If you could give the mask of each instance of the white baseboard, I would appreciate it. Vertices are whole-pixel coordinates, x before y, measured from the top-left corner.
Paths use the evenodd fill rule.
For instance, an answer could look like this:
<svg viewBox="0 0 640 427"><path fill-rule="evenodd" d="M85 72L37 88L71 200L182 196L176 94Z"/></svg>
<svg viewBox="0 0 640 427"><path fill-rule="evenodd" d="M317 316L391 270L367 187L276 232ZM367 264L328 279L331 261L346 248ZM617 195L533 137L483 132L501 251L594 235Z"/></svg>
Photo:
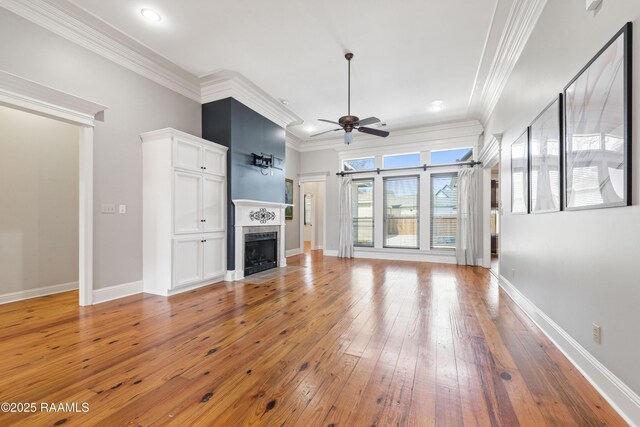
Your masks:
<svg viewBox="0 0 640 427"><path fill-rule="evenodd" d="M224 276L214 277L203 282L196 283L191 285L183 286L172 289L167 292L167 296L175 295L189 291L208 286L213 285L225 281L227 272Z"/></svg>
<svg viewBox="0 0 640 427"><path fill-rule="evenodd" d="M299 248L296 248L296 249L287 250L286 253L286 257L288 257L298 255L303 253L303 249Z"/></svg>
<svg viewBox="0 0 640 427"><path fill-rule="evenodd" d="M400 249L378 248L369 248L365 249L359 248L355 248L354 254L354 258L367 259L395 260L402 261L426 262L435 263L456 264L455 253ZM327 256L338 257L338 250L324 250L322 255Z"/></svg>
<svg viewBox="0 0 640 427"><path fill-rule="evenodd" d="M563 329L542 311L501 274L499 282L501 287L511 298L517 304L594 387L630 425L635 426L640 424L640 397L582 346Z"/></svg>
<svg viewBox="0 0 640 427"><path fill-rule="evenodd" d="M325 249L323 247L323 245L317 245L313 247L312 246L312 250L321 250Z"/></svg>
<svg viewBox="0 0 640 427"><path fill-rule="evenodd" d="M0 295L0 304L4 304L23 300L38 297L54 294L65 292L78 289L78 281L32 289L13 292Z"/></svg>
<svg viewBox="0 0 640 427"><path fill-rule="evenodd" d="M93 290L93 305L98 304L120 298L143 292L143 281L132 282Z"/></svg>

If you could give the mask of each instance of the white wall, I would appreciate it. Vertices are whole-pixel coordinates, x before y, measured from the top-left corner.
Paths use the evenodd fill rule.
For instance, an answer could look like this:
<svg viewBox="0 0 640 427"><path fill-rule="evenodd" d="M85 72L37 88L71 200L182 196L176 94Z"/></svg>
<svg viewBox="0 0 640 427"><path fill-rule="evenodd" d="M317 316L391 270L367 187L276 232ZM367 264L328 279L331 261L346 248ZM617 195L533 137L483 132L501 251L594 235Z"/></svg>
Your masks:
<svg viewBox="0 0 640 427"><path fill-rule="evenodd" d="M299 195L300 189L298 176L300 172L300 153L287 145L285 155L285 177L293 180L293 186L294 190L293 199L294 207L292 220L286 220L285 231L285 249L290 250L299 249L299 228L301 219L299 212Z"/></svg>
<svg viewBox="0 0 640 427"><path fill-rule="evenodd" d="M502 132L501 191L504 214L502 218L500 271L516 288L635 392L640 394L640 346L638 339L640 320L640 282L637 266L640 253L640 211L639 200L640 151L637 144L640 125L639 91L640 85L640 2L636 0L605 0L601 10L596 13L586 12L584 0L549 1L486 127L486 136ZM631 207L515 216L510 214L510 145L539 113L619 29L629 20L634 21L633 108L633 203ZM602 326L602 344L597 344L592 341L592 322Z"/></svg>
<svg viewBox="0 0 640 427"><path fill-rule="evenodd" d="M139 133L166 127L172 127L199 136L201 132L201 109L200 104L174 92L17 16L0 7L0 69L74 95L108 106L104 122L98 122L95 129L94 168L94 289L142 280L142 155ZM127 215L100 215L100 206L107 204L127 204Z"/></svg>
<svg viewBox="0 0 640 427"><path fill-rule="evenodd" d="M0 106L0 207L0 295L58 285L78 282L79 238L79 129L75 126L24 112Z"/></svg>

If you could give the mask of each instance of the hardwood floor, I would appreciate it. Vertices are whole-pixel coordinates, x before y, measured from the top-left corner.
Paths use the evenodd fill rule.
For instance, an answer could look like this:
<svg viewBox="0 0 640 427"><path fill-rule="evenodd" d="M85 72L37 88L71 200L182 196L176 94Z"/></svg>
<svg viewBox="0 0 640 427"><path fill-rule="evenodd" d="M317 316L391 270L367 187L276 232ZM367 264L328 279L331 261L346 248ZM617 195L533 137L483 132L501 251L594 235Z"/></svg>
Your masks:
<svg viewBox="0 0 640 427"><path fill-rule="evenodd" d="M224 283L169 298L140 295L88 308L77 307L77 294L73 292L0 306L0 400L4 402L88 402L89 412L38 412L30 414L0 413L0 425L185 425L411 426L626 425L608 404L500 289L488 270L439 264L324 258L317 252L290 258L288 264L308 266L262 284Z"/></svg>

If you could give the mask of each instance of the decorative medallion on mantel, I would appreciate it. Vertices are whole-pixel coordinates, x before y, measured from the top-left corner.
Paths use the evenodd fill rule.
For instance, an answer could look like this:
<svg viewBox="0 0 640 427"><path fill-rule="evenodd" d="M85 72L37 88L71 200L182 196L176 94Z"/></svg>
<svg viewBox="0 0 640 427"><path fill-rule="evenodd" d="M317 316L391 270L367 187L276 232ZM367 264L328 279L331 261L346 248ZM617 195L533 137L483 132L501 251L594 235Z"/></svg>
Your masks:
<svg viewBox="0 0 640 427"><path fill-rule="evenodd" d="M258 221L262 224L266 224L267 222L275 219L276 215L274 211L269 211L265 208L261 208L257 211L251 211L249 215L251 221Z"/></svg>

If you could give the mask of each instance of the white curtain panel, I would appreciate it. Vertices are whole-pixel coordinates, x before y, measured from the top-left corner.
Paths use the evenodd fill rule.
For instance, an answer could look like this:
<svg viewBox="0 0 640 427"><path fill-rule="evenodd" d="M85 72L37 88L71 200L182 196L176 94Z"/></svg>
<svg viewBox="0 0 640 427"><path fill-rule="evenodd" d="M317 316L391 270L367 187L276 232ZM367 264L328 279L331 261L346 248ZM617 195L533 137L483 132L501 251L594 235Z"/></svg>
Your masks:
<svg viewBox="0 0 640 427"><path fill-rule="evenodd" d="M353 239L352 203L352 196L351 191L352 183L352 179L350 175L340 176L339 199L339 239L338 258L353 258L354 254Z"/></svg>
<svg viewBox="0 0 640 427"><path fill-rule="evenodd" d="M457 209L458 214L456 239L456 253L457 263L461 265L478 265L480 260L481 250L480 246L481 240L481 214L480 210L481 198L481 169L476 167L461 169L458 174Z"/></svg>

